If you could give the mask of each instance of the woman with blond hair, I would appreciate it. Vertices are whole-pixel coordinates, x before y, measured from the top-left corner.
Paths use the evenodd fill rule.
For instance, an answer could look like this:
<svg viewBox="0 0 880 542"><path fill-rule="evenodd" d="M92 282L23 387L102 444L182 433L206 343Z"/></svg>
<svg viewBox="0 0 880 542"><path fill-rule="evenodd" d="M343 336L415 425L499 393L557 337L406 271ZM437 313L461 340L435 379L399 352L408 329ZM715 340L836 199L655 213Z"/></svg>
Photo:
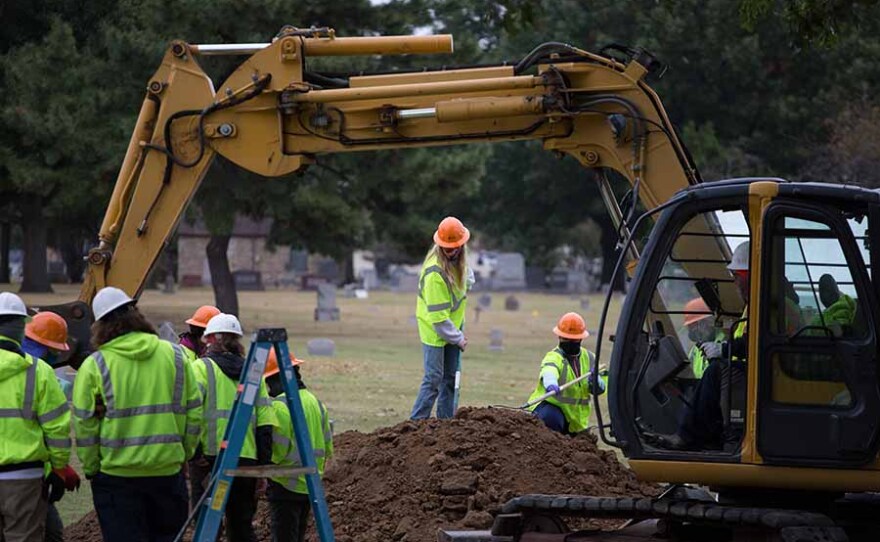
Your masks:
<svg viewBox="0 0 880 542"><path fill-rule="evenodd" d="M470 237L470 231L455 217L446 217L439 225L433 237L434 243L425 260L420 275L416 313L420 339L423 345L424 377L411 414L412 419L428 418L436 401L438 418L451 418L454 413L454 398L455 376L460 354L467 346L468 340L463 331L468 287L474 281L466 261L466 244Z"/></svg>

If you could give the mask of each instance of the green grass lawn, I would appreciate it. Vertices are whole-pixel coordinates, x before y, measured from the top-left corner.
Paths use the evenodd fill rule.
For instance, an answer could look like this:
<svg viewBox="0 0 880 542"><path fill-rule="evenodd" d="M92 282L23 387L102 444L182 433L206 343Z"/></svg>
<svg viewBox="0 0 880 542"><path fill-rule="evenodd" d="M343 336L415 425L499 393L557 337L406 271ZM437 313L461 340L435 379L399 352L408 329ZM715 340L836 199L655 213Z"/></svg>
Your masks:
<svg viewBox="0 0 880 542"><path fill-rule="evenodd" d="M395 424L407 418L423 375L421 347L414 321L415 293L372 292L365 300L338 298L342 321L317 323L313 319L316 293L275 290L262 292L244 292L239 295L241 320L246 332L262 327L285 327L289 332L291 349L308 362L302 366L305 382L328 407L336 432L351 430L370 431L378 427ZM589 296L589 310L581 310L579 297L528 293L516 294L521 308L515 312L503 310L505 294L494 293L490 310L482 311L477 321L475 310L477 293L472 296L467 316L468 349L463 355L463 370L461 404L473 406L502 405L517 406L525 402L535 386L541 358L557 344L551 330L559 316L568 311L582 312L593 335L585 341L588 348L595 347L595 333L604 297L599 295ZM183 289L172 295L147 290L141 298L140 307L153 322L171 321L178 331L183 331L184 321L198 305L214 302L211 289ZM65 521L74 520L92 508L90 493L84 483L84 491L67 497L58 505ZM52 304L73 300L79 291L73 286L59 285L55 294L23 296L29 305ZM336 356L311 358L306 351L306 341L318 337L330 338L336 342ZM602 363L607 363L608 344L607 336L614 333L620 306L619 298L611 304ZM489 352L489 335L492 328L503 332L503 352Z"/></svg>

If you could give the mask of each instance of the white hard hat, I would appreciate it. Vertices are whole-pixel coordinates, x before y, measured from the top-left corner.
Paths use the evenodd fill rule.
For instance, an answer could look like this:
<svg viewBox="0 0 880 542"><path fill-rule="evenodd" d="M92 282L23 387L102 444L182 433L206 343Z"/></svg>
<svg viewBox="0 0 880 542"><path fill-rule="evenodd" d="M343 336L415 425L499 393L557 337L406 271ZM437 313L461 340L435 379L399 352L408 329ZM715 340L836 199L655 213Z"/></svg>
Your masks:
<svg viewBox="0 0 880 542"><path fill-rule="evenodd" d="M15 294L10 292L2 292L0 295L0 316L5 316L10 315L26 317L28 316L25 305L21 298Z"/></svg>
<svg viewBox="0 0 880 542"><path fill-rule="evenodd" d="M131 297L122 290L115 287L106 287L98 291L92 302L92 307L96 320L100 320L105 316L116 309L134 301Z"/></svg>
<svg viewBox="0 0 880 542"><path fill-rule="evenodd" d="M726 269L733 271L744 270L749 270L750 241L745 241L736 247L731 260Z"/></svg>
<svg viewBox="0 0 880 542"><path fill-rule="evenodd" d="M222 313L215 316L209 320L204 332L203 335L206 336L217 333L229 333L239 336L243 336L241 325L237 317L231 314Z"/></svg>

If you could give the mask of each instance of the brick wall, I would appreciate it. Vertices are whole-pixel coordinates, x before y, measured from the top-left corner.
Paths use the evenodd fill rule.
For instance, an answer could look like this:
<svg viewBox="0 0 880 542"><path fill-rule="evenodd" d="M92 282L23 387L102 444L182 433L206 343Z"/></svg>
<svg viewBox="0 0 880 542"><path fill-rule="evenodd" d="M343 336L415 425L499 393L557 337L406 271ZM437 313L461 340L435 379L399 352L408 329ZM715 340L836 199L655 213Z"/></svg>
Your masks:
<svg viewBox="0 0 880 542"><path fill-rule="evenodd" d="M265 239L257 237L232 237L227 253L232 271L242 270L257 271L261 272L263 284L267 287L276 287L287 273L286 266L290 259L290 246L277 246L273 252L266 249ZM195 277L200 277L202 285L210 285L210 277L205 250L209 238L200 236L187 237L181 236L178 241L178 283L183 285L191 284Z"/></svg>

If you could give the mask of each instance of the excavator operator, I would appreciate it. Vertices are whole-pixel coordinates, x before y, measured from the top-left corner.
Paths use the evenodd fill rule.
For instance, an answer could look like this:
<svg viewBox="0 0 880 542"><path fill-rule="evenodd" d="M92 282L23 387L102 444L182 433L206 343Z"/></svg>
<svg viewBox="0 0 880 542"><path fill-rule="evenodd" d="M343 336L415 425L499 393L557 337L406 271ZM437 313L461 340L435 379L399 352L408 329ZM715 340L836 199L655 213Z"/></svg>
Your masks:
<svg viewBox="0 0 880 542"><path fill-rule="evenodd" d="M708 364L694 392L693 399L685 408L676 433L671 435L645 435L652 443L665 448L696 450L723 450L726 444L738 444L741 437L737 422L741 420L744 411L731 404L741 399L736 391L741 387L731 384L744 382L746 372L747 320L743 319L735 324L731 339L728 343L729 356ZM727 267L732 274L736 290L746 304L743 315L748 314L749 276L749 257L750 243L747 241L737 246ZM730 394L722 393L725 386L733 386Z"/></svg>

